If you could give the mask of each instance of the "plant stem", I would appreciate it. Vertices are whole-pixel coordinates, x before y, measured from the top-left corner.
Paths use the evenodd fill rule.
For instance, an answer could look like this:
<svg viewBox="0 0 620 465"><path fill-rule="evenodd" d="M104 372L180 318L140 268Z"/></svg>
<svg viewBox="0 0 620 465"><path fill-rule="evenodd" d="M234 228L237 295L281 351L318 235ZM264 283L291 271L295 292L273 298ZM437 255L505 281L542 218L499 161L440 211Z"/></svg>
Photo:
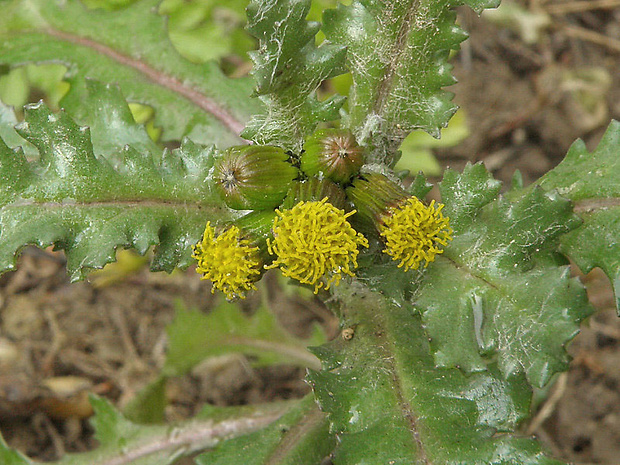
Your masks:
<svg viewBox="0 0 620 465"><path fill-rule="evenodd" d="M262 409L258 406L255 413L246 417L224 420L217 423L211 420L193 420L179 426L173 426L162 430L161 434L150 436L131 450L114 450L115 454L93 463L93 465L120 465L131 464L138 460L151 455L160 453L175 454L187 454L215 446L221 441L253 432L263 428L276 420L290 408L289 402L276 405L268 405Z"/></svg>

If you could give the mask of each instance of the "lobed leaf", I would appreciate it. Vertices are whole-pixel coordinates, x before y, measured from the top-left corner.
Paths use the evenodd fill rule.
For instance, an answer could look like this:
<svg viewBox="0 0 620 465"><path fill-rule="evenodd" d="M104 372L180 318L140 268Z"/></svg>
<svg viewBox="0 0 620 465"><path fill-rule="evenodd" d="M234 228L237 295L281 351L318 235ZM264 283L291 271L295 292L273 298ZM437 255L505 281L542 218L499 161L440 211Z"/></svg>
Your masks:
<svg viewBox="0 0 620 465"><path fill-rule="evenodd" d="M213 148L199 146L187 140L174 152L160 152L161 162L155 162L151 153L140 152L128 145L103 157L100 150L113 149L115 138L111 135L109 141L97 144L99 156L95 154L89 128L78 126L64 111L54 115L43 103L25 107L25 121L18 126L17 132L38 150L39 157L29 162L19 148L12 150L0 140L0 272L15 267L15 254L26 244L35 244L41 247L53 246L66 250L68 272L73 280L82 279L89 269L100 267L114 260L117 247L134 248L143 255L151 246L156 246L152 269L170 271L177 266L189 266L191 259L191 246L199 240L207 219L224 218L228 216L210 191L207 173L212 164ZM97 95L115 93L109 87L91 85L91 97L96 100ZM118 132L118 147L128 139L120 126ZM126 105L115 107L120 116L128 111Z"/></svg>
<svg viewBox="0 0 620 465"><path fill-rule="evenodd" d="M323 31L331 42L347 46L347 61L353 80L349 101L349 114L344 123L353 130L359 142L371 148L370 161L385 162L392 165L397 161L397 150L404 138L414 129L424 129L436 137L440 135L439 129L446 126L456 107L451 101L453 95L441 89L454 83L447 60L451 50L456 50L467 35L455 23L456 14L450 9L465 4L478 11L499 5L499 0L399 0L388 2L373 0L355 0L348 6L340 4L337 9L325 11Z"/></svg>
<svg viewBox="0 0 620 465"><path fill-rule="evenodd" d="M553 374L567 369L569 358L565 351L565 344L577 334L580 322L592 312L584 288L578 280L571 278L566 260L556 252L561 236L578 226L580 222L573 213L571 203L553 193L546 193L540 188L523 191L514 191L509 196L496 198L500 186L481 165L468 165L461 175L448 169L440 186L446 214L454 231L453 239L442 255L422 273L412 299L422 318L436 363L439 367L459 367L467 372L485 371L493 359L506 380L523 372L531 384L540 387L547 383Z"/></svg>
<svg viewBox="0 0 620 465"><path fill-rule="evenodd" d="M223 147L241 143L239 135L249 117L260 109L260 102L249 98L252 82L248 79L232 80L223 75L216 63L194 64L181 57L169 41L164 18L157 14L158 0L139 0L120 10L108 11L102 9L88 10L77 0L56 1L42 0L13 0L3 2L3 14L0 20L0 64L15 67L30 63L60 63L69 68L66 76L71 88L59 104L79 120L87 117L82 102L88 92L86 81L88 77L118 84L129 101L149 105L155 109L155 123L163 128L163 140L179 140L187 135L199 143L213 143Z"/></svg>
<svg viewBox="0 0 620 465"><path fill-rule="evenodd" d="M312 132L319 121L333 120L339 118L339 110L345 100L341 97L335 96L321 102L316 99L316 90L325 79L344 72L345 49L342 45L326 44L315 46L315 36L319 29L319 23L305 21L310 9L311 0L252 0L247 8L248 30L260 41L257 52L249 52L254 64L253 76L256 82L256 95L266 104L267 112L253 116L243 135L260 144L278 145L290 150L299 151L306 135Z"/></svg>
<svg viewBox="0 0 620 465"><path fill-rule="evenodd" d="M308 344L319 344L326 340L325 335L317 325L310 341L299 340L284 330L269 310L262 306L250 317L244 315L237 304L226 302L222 302L207 314L177 305L175 321L167 328L169 343L166 361L163 372L168 376L176 376L186 373L205 358L230 353L241 353L255 357L257 365L267 365L279 363L316 367L319 363L314 356L305 349Z"/></svg>
<svg viewBox="0 0 620 465"><path fill-rule="evenodd" d="M555 168L543 176L537 183L545 189L556 189L559 194L575 202L575 210L583 220L583 225L563 237L561 243L561 250L574 260L583 272L587 273L595 267L600 267L610 279L616 296L616 306L620 316L620 243L618 239L620 235L620 158L618 154L620 147L620 122L612 121L596 149L590 153L581 139L572 145L563 161Z"/></svg>
<svg viewBox="0 0 620 465"><path fill-rule="evenodd" d="M82 101L83 111L81 122L89 127L94 152L96 156L105 158L115 166L122 164L123 159L118 159L124 148L127 144L140 153L151 156L155 162L160 162L162 157L162 151L158 144L154 142L147 132L144 126L136 123L133 116L119 87L115 85L106 84L88 78L85 83L87 92L85 97Z"/></svg>
<svg viewBox="0 0 620 465"><path fill-rule="evenodd" d="M91 403L95 413L91 422L95 430L95 437L100 444L97 448L88 452L69 454L54 462L47 462L57 465L123 465L127 464L140 465L173 465L179 458L217 445L222 441L253 432L267 426L288 410L290 406L281 403L272 405L236 408L213 408L206 410L196 418L174 426L166 425L138 425L128 420L106 400L91 395ZM37 463L9 448L0 435L0 457L2 465L33 465Z"/></svg>
<svg viewBox="0 0 620 465"><path fill-rule="evenodd" d="M4 145L13 148L22 147L22 148L27 156L33 156L38 154L37 150L30 144L21 137L19 135L15 130L15 126L18 124L18 120L12 108L6 105L0 100L0 143L4 142Z"/></svg>
<svg viewBox="0 0 620 465"><path fill-rule="evenodd" d="M356 463L433 464L557 464L561 463L545 457L535 441L510 434L519 422L528 415L531 391L524 375L516 373L505 379L495 364L489 364L488 371L466 375L456 368L436 368L421 320L410 305L394 303L387 295L392 291L380 287L374 292L358 284L342 284L336 291L343 327L355 330L352 338L340 338L314 350L323 362L323 371L310 373L308 377L323 410L328 414L332 431L338 435L339 443L333 454L334 465ZM368 273L380 273L381 268Z"/></svg>

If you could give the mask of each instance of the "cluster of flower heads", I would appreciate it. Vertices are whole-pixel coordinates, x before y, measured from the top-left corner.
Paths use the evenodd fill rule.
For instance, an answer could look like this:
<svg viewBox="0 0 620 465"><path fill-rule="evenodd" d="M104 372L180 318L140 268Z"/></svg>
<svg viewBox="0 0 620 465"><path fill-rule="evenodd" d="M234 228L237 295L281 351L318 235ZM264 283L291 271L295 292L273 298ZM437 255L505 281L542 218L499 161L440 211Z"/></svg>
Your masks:
<svg viewBox="0 0 620 465"><path fill-rule="evenodd" d="M452 238L448 218L442 215L443 205L432 202L428 206L418 199L409 195L399 184L381 173L359 173L363 163L363 150L348 131L329 129L317 131L306 143L299 159L277 147L254 146L234 147L227 150L214 166L213 181L222 198L230 208L253 211L216 230L208 222L202 239L195 247L193 257L198 261L197 272L213 282L213 290L219 289L230 299L244 296L267 269L279 268L284 275L314 288L314 292L339 284L343 275L354 276L360 247L369 247L368 240L353 227L355 220L372 222L385 247L384 251L406 271L430 264Z"/></svg>

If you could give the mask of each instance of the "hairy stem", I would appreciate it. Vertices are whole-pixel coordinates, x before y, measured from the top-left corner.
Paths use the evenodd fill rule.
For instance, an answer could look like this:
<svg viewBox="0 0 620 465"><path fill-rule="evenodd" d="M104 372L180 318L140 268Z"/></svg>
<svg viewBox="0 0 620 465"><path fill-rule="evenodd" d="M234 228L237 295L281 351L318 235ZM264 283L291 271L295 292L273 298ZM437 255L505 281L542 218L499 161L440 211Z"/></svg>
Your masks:
<svg viewBox="0 0 620 465"><path fill-rule="evenodd" d="M264 411L258 412L251 416L222 421L217 423L210 421L192 421L182 426L172 427L161 434L150 437L132 449L123 451L119 450L119 454L96 461L92 465L125 465L157 453L168 452L172 454L178 451L189 453L215 446L222 440L254 432L267 426L278 418L290 408L289 403L277 406L268 406Z"/></svg>
<svg viewBox="0 0 620 465"><path fill-rule="evenodd" d="M321 364L318 358L306 350L297 346L281 343L241 337L231 337L225 345L237 345L247 346L259 349L263 351L271 351L279 353L291 358L299 362L308 368L315 370L321 370Z"/></svg>

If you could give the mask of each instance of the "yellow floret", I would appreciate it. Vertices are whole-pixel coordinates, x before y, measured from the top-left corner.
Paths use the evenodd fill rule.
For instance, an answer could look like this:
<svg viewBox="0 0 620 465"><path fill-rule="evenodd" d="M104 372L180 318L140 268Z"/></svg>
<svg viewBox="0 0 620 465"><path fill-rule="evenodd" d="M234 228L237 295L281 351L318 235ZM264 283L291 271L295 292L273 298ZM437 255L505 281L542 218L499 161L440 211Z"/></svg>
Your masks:
<svg viewBox="0 0 620 465"><path fill-rule="evenodd" d="M230 299L237 297L245 298L245 291L256 288L254 283L260 276L262 263L258 252L260 248L252 246L249 240L242 238L239 228L233 225L215 238L215 232L208 221L205 229L202 241L195 245L192 257L198 261L197 272L203 275L202 279L210 279L213 283L212 293L218 288Z"/></svg>
<svg viewBox="0 0 620 465"><path fill-rule="evenodd" d="M324 200L318 201L300 202L291 209L282 211L276 210L277 215L274 221L273 228L274 240L267 239L269 252L278 257L268 268L280 267L284 275L295 279L305 284L314 285L316 294L320 288L328 289L332 284L339 285L342 273L353 276L352 270L357 267L358 246L368 247L368 242L361 233L357 233L346 219L355 212L346 213Z"/></svg>
<svg viewBox="0 0 620 465"><path fill-rule="evenodd" d="M434 260L436 255L443 252L443 248L452 238L452 230L449 225L449 218L443 216L441 212L443 204L435 205L434 199L428 207L415 197L410 197L401 205L390 210L382 219L382 223L379 228L380 234L385 238L386 246L384 252L391 256L393 260L400 261L398 267L404 267L405 271L418 268L423 260L425 267Z"/></svg>

